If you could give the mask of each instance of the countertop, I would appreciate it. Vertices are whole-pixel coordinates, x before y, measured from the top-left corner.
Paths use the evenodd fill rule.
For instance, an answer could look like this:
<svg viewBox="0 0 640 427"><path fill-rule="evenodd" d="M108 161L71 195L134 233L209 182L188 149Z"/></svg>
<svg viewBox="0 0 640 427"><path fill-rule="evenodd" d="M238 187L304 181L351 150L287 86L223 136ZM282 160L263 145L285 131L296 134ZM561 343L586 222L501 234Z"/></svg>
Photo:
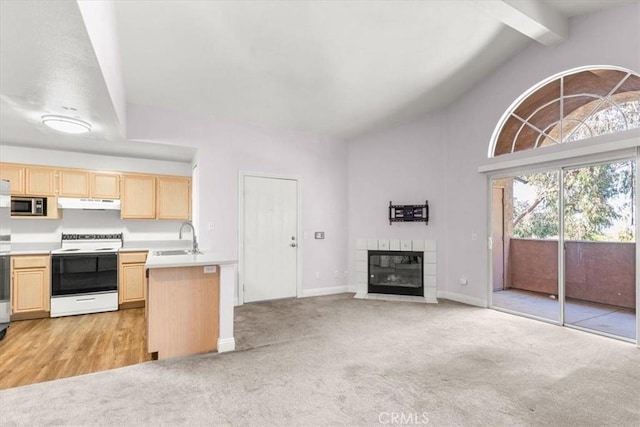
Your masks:
<svg viewBox="0 0 640 427"><path fill-rule="evenodd" d="M122 248L118 251L123 252L130 252L154 250L162 250L190 248L192 244L190 240L159 240L137 241L125 241ZM53 250L59 249L61 246L60 241L54 242L11 242L11 255L47 255Z"/></svg>
<svg viewBox="0 0 640 427"><path fill-rule="evenodd" d="M191 240L179 240L161 240L139 241L124 241L123 247L120 250L120 252L129 252L153 250L187 249L191 249L192 244Z"/></svg>
<svg viewBox="0 0 640 427"><path fill-rule="evenodd" d="M60 242L25 242L19 243L11 242L11 249L10 251L11 255L47 255L53 250L60 248Z"/></svg>
<svg viewBox="0 0 640 427"><path fill-rule="evenodd" d="M175 255L161 256L153 255L153 252L150 252L145 265L146 269L163 268L188 267L196 266L219 265L236 264L238 260L233 257L215 252L210 252L194 255Z"/></svg>

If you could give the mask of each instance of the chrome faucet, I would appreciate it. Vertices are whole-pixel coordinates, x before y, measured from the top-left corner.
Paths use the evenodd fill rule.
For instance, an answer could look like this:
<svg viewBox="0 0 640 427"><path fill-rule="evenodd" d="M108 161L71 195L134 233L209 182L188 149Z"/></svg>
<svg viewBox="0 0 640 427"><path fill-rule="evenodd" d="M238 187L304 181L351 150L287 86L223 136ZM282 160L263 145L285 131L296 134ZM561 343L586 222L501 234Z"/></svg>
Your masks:
<svg viewBox="0 0 640 427"><path fill-rule="evenodd" d="M183 227L188 225L191 229L193 238L192 243L193 243L192 248L192 252L193 254L197 254L201 253L198 247L198 245L194 225L190 222L183 222L180 227L179 232L179 239L182 239Z"/></svg>

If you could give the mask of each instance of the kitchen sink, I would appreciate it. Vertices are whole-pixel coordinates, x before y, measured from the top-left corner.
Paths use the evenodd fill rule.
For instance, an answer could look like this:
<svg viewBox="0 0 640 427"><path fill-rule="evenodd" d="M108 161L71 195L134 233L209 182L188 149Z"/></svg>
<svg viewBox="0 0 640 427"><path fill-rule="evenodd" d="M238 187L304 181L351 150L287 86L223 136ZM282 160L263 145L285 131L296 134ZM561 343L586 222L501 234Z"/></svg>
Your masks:
<svg viewBox="0 0 640 427"><path fill-rule="evenodd" d="M193 250L189 249L180 249L178 250L167 250L155 251L154 250L153 255L158 256L162 256L181 255L192 255L196 254Z"/></svg>

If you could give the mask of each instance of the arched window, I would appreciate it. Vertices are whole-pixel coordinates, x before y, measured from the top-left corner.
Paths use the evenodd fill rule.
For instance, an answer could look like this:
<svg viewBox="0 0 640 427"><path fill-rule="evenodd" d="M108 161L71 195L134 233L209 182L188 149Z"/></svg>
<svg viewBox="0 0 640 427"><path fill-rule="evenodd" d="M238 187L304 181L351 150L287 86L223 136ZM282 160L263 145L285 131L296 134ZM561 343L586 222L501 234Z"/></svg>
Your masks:
<svg viewBox="0 0 640 427"><path fill-rule="evenodd" d="M492 157L550 145L573 142L601 135L640 127L640 74L618 67L598 67L585 69L571 70L552 77L536 85L517 99L505 113L494 131L488 155Z"/></svg>

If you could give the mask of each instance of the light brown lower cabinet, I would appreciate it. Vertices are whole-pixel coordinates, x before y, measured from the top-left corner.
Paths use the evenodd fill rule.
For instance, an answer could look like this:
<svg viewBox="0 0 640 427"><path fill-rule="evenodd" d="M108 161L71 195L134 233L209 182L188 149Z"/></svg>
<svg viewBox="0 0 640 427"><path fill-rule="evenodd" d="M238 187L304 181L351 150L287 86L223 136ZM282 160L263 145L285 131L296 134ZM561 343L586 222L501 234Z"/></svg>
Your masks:
<svg viewBox="0 0 640 427"><path fill-rule="evenodd" d="M49 317L50 307L50 258L48 255L26 256L12 256L11 261L12 290L11 297L12 314L11 319L16 320L35 318Z"/></svg>
<svg viewBox="0 0 640 427"><path fill-rule="evenodd" d="M119 256L119 304L120 308L126 308L141 307L145 305L145 265L147 254L146 250L143 252L121 252Z"/></svg>
<svg viewBox="0 0 640 427"><path fill-rule="evenodd" d="M157 359L161 359L214 351L216 351L219 334L220 292L220 281L219 266L184 266L184 267L150 268L147 289L147 352L157 354Z"/></svg>

